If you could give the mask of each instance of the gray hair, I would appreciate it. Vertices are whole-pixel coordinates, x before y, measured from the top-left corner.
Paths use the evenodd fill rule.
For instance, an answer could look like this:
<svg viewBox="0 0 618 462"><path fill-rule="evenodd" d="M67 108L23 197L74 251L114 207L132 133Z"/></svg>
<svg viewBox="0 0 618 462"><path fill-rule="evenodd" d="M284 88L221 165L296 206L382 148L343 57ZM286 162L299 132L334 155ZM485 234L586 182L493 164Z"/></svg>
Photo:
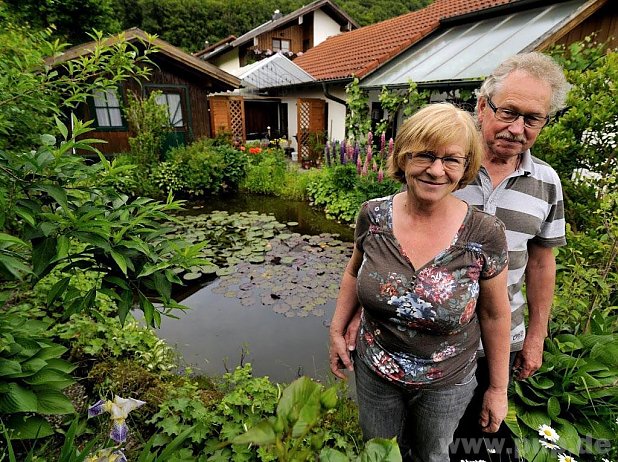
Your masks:
<svg viewBox="0 0 618 462"><path fill-rule="evenodd" d="M508 58L494 69L491 75L487 77L478 91L477 96L489 98L499 91L506 77L514 71L522 71L537 79L548 83L551 87L550 114L554 114L565 106L567 94L571 86L567 81L562 68L559 64L550 57L542 53L536 52L530 52L512 56Z"/></svg>

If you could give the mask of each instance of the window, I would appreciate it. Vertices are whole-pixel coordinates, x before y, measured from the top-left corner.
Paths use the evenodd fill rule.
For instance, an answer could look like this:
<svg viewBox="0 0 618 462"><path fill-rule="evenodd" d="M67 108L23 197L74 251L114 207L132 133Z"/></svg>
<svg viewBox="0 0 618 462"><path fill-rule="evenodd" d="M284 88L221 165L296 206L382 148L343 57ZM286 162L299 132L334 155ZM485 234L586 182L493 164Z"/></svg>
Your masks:
<svg viewBox="0 0 618 462"><path fill-rule="evenodd" d="M162 93L156 97L157 104L166 105L168 109L169 118L170 124L174 127L184 127L184 122L182 109L181 98L180 94L176 93Z"/></svg>
<svg viewBox="0 0 618 462"><path fill-rule="evenodd" d="M272 43L273 51L290 51L290 40L282 39L273 39Z"/></svg>
<svg viewBox="0 0 618 462"><path fill-rule="evenodd" d="M96 91L93 96L94 105L96 117L96 122L98 127L115 128L124 127L122 116L121 105L116 90L112 89L110 90Z"/></svg>

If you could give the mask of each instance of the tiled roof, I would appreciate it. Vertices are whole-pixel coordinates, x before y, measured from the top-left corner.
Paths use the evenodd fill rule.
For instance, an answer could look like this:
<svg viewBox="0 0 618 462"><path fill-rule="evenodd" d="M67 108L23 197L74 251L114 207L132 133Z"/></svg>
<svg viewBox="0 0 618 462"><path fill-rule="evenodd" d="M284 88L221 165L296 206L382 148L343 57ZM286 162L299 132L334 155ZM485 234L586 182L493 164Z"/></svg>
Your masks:
<svg viewBox="0 0 618 462"><path fill-rule="evenodd" d="M412 12L355 30L331 37L294 60L295 63L318 80L333 80L364 76L403 51L439 27L440 20L487 9L506 4L515 0L437 0L423 9Z"/></svg>

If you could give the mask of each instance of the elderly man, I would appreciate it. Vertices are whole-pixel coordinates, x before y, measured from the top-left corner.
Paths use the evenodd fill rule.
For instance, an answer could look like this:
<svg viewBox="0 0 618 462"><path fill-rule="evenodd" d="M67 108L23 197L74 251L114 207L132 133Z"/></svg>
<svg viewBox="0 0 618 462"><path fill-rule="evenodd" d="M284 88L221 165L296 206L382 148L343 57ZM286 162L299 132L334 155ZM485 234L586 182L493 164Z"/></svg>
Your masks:
<svg viewBox="0 0 618 462"><path fill-rule="evenodd" d="M530 150L542 129L549 121L551 116L564 106L569 86L560 67L548 56L534 52L512 56L498 66L482 85L478 93L477 112L479 126L485 142L485 154L482 167L475 181L466 187L454 193L466 202L500 218L505 224L509 252L508 285L512 316L511 333L511 361L515 379L521 380L531 376L542 364L543 349L554 291L556 263L552 248L566 244L562 189L557 173L547 164L531 155ZM487 386L487 365L481 350L479 354L476 398L472 401L455 437L452 449L458 451L454 460L468 459L479 450L483 435L478 424L482 395ZM358 321L356 317L349 324L346 338L351 351L355 348ZM527 305L528 324L527 333L524 324L524 313ZM352 362L343 360L345 367L353 371ZM521 290L525 281L526 295ZM498 440L497 444L504 444L504 440Z"/></svg>
<svg viewBox="0 0 618 462"><path fill-rule="evenodd" d="M514 378L520 380L531 376L542 364L543 350L554 292L556 264L552 248L566 244L562 189L557 173L547 164L532 156L530 150L543 127L549 122L550 116L564 106L569 86L560 67L549 57L540 53L528 53L513 56L498 66L482 85L478 93L477 112L479 126L486 144L485 156L481 170L474 183L454 194L469 203L499 217L505 224L509 251L508 284L512 315L511 346ZM482 435L479 430L475 436L469 429L474 428L479 401L474 399L456 434L454 448L460 456L463 452L468 456L474 453ZM481 357L477 370L478 392L486 387L487 363ZM527 305L528 325L526 330L524 324L524 312ZM504 440L496 440L496 449L504 444ZM526 286L525 298L522 292L524 281Z"/></svg>

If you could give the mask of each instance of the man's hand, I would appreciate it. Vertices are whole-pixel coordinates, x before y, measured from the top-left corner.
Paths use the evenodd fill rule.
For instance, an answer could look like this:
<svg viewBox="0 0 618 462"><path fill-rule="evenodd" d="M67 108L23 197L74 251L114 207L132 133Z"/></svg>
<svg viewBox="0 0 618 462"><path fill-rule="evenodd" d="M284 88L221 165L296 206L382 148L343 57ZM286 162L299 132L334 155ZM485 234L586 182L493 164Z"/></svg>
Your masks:
<svg viewBox="0 0 618 462"><path fill-rule="evenodd" d="M329 359L330 368L332 373L337 377L345 380L346 376L342 371L343 368L353 372L353 363L350 357L344 336L340 334L331 332L330 336Z"/></svg>
<svg viewBox="0 0 618 462"><path fill-rule="evenodd" d="M479 422L483 432L492 433L497 432L507 413L508 405L506 389L502 390L496 390L489 388L485 393L483 399Z"/></svg>
<svg viewBox="0 0 618 462"><path fill-rule="evenodd" d="M513 364L514 378L517 380L523 380L531 376L541 367L543 359L543 352L544 340L531 336L526 335L522 350L517 353Z"/></svg>
<svg viewBox="0 0 618 462"><path fill-rule="evenodd" d="M350 320L346 329L346 333L344 335L347 346L348 351L354 351L356 347L356 340L358 332L360 327L361 315L361 310L360 308L356 310L354 315Z"/></svg>

